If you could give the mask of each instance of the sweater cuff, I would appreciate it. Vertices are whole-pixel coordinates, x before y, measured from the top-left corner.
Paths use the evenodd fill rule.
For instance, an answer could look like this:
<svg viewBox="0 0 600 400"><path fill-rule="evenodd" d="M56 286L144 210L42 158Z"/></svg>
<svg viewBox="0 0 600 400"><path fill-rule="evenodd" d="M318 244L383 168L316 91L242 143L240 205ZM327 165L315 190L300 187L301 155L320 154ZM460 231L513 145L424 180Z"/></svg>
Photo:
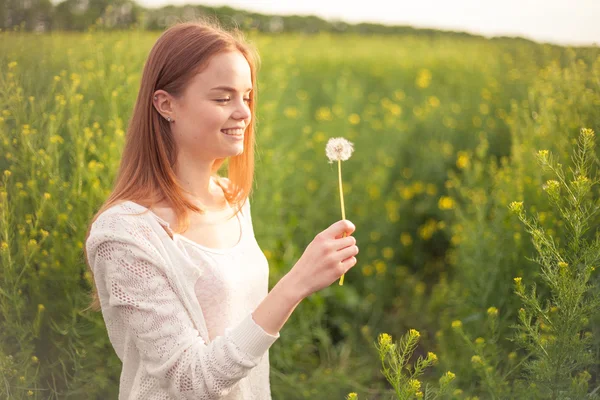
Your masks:
<svg viewBox="0 0 600 400"><path fill-rule="evenodd" d="M226 329L227 334L236 345L243 351L255 357L261 357L281 335L278 331L276 335L272 335L268 333L254 321L251 312L234 328Z"/></svg>

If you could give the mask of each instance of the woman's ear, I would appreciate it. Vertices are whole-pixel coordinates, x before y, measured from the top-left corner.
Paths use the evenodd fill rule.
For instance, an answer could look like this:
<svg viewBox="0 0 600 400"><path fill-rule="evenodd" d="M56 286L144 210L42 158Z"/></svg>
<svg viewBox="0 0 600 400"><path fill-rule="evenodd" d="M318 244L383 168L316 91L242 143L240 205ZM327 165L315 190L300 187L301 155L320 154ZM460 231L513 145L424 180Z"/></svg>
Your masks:
<svg viewBox="0 0 600 400"><path fill-rule="evenodd" d="M167 92L163 90L156 90L153 96L153 104L156 110L166 119L171 118L169 119L174 120L173 99L171 95Z"/></svg>

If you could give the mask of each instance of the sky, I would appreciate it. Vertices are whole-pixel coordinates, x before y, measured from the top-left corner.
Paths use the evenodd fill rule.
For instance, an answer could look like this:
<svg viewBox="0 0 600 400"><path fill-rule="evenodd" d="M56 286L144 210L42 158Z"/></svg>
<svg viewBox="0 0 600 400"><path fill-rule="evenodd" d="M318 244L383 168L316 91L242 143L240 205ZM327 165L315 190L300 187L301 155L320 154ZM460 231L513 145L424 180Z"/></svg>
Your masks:
<svg viewBox="0 0 600 400"><path fill-rule="evenodd" d="M432 28L470 32L488 37L497 36L519 36L539 42L567 45L600 45L600 0L415 0L369 0L363 1L343 0L147 0L135 0L144 7L159 7L165 5L201 4L211 6L228 6L268 14L280 14L315 15L328 20L342 20L350 23L365 22L372 22L393 25L410 25L416 27Z"/></svg>

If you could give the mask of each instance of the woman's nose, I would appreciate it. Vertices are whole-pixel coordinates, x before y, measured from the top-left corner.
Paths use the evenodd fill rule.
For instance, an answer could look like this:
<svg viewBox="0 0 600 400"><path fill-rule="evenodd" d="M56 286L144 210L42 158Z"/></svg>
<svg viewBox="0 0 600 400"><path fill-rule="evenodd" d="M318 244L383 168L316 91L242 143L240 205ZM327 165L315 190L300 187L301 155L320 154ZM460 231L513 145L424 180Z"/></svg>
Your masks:
<svg viewBox="0 0 600 400"><path fill-rule="evenodd" d="M236 119L247 119L251 117L251 112L249 107L245 102L238 106L234 115Z"/></svg>

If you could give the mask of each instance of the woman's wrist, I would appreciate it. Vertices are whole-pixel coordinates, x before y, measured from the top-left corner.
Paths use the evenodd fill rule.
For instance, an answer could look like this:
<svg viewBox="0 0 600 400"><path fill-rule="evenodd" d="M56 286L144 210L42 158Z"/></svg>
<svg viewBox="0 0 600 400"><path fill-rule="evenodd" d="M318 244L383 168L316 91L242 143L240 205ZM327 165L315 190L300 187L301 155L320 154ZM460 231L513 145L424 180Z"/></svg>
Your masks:
<svg viewBox="0 0 600 400"><path fill-rule="evenodd" d="M301 288L294 276L289 272L283 276L273 289L277 288L287 300L293 303L298 304L307 296Z"/></svg>
<svg viewBox="0 0 600 400"><path fill-rule="evenodd" d="M290 276L286 275L276 284L259 305L252 314L255 323L262 327L264 331L272 335L276 335L287 321L293 311L303 298L294 281Z"/></svg>

